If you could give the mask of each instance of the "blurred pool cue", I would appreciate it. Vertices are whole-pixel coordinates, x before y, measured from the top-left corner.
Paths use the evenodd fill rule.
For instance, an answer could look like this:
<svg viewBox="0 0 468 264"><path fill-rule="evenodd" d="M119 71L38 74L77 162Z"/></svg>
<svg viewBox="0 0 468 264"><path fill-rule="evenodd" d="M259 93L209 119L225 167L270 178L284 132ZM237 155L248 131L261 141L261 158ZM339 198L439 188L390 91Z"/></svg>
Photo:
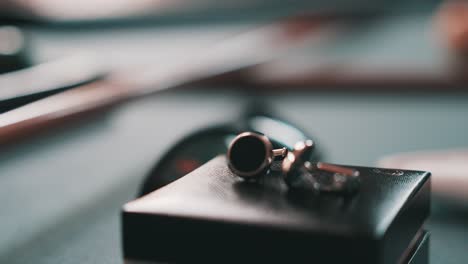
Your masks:
<svg viewBox="0 0 468 264"><path fill-rule="evenodd" d="M317 30L333 31L333 26L329 28L322 26L321 20L313 20L307 21L290 19L285 22L267 26L224 40L222 44L207 48L192 56L188 56L184 62L172 65L152 65L143 69L137 69L113 72L102 79L26 105L0 115L0 144L10 144L37 134L72 120L82 119L87 114L99 112L132 100L152 94L173 89L199 81L216 77L226 73L239 71L278 58L289 50L313 40L315 34L308 34Z"/></svg>

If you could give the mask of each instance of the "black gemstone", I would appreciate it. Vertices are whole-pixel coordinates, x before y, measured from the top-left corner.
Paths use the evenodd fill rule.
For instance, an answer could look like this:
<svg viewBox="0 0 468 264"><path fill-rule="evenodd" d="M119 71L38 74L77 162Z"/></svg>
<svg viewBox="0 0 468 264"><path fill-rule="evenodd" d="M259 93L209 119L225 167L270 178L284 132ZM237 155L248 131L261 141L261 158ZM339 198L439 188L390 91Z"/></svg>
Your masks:
<svg viewBox="0 0 468 264"><path fill-rule="evenodd" d="M262 140L257 137L253 136L248 136L237 139L231 147L230 160L232 167L238 171L247 173L252 172L260 168L266 158L266 148L265 144Z"/></svg>

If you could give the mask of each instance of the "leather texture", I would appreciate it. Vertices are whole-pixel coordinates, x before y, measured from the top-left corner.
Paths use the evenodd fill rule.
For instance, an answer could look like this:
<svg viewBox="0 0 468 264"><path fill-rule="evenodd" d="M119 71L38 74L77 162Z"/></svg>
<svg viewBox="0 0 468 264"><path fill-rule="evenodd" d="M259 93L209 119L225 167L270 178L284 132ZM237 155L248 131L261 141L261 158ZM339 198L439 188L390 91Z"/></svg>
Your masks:
<svg viewBox="0 0 468 264"><path fill-rule="evenodd" d="M358 261L362 263L396 263L429 215L430 201L430 174L426 172L354 167L361 172L361 188L356 194L347 197L329 194L315 194L288 190L280 175L275 173L262 178L257 182L248 182L236 176L227 168L225 156L219 156L186 176L141 198L126 204L123 209L123 246L125 258L159 261L180 262L216 262L263 261L278 262L285 261L302 262L337 263L345 261Z"/></svg>

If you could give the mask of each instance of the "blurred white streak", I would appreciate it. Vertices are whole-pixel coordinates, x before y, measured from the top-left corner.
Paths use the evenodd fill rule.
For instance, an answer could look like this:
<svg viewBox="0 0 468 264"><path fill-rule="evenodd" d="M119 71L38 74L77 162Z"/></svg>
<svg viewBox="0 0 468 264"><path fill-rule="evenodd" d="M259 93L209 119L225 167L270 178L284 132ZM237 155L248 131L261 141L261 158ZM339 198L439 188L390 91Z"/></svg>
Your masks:
<svg viewBox="0 0 468 264"><path fill-rule="evenodd" d="M73 85L95 78L105 72L103 68L99 63L91 54L83 53L41 64L28 68L6 74L0 75L0 101L12 98L46 91Z"/></svg>
<svg viewBox="0 0 468 264"><path fill-rule="evenodd" d="M441 196L458 200L468 201L468 149L453 149L455 150L431 151L423 151L411 153L406 153L398 154L382 158L378 163L379 167L391 168L428 171L432 173L432 188L434 193Z"/></svg>

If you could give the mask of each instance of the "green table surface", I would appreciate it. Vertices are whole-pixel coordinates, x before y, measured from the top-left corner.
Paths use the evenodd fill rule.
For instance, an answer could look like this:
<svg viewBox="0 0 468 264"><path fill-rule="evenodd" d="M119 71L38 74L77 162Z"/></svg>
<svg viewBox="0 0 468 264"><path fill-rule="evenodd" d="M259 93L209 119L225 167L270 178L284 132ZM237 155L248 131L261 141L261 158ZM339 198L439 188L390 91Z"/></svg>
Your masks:
<svg viewBox="0 0 468 264"><path fill-rule="evenodd" d="M122 205L133 198L146 173L170 146L195 129L227 120L238 115L251 95L231 90L219 92L215 89L208 91L199 90L169 93L133 102L84 123L77 124L0 150L0 263L122 263L120 223L119 213ZM260 96L281 117L299 125L316 138L328 161L338 163L371 166L381 157L392 153L420 150L468 147L468 94L418 93L346 93L310 92L265 94ZM112 66L132 63L135 58L145 59L152 49L160 50L153 55L164 63L189 47L205 44L239 30L237 25L207 31L201 28L159 31L146 28L138 30L112 29L105 36L97 31L86 33L30 29L37 59L43 60L82 50L104 54L104 62ZM431 263L465 263L468 255L468 206L447 203L435 196L432 216L426 225L431 234L430 255ZM106 49L110 36L114 38L113 49ZM150 40L142 43L137 40L143 35Z"/></svg>

